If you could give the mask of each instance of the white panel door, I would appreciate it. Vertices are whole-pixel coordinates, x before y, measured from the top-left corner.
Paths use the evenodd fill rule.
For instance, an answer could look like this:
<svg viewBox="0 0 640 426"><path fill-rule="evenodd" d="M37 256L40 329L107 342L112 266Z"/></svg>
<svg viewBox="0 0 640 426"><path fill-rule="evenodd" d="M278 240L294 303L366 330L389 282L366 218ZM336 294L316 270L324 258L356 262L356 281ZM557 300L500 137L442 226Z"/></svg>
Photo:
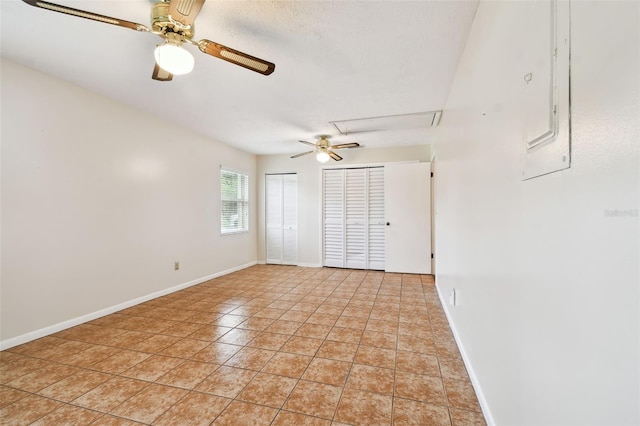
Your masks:
<svg viewBox="0 0 640 426"><path fill-rule="evenodd" d="M345 170L341 169L328 169L323 171L323 238L324 242L323 265L331 267L344 267L345 263L344 259L345 255L344 221L345 217L345 193L344 182Z"/></svg>
<svg viewBox="0 0 640 426"><path fill-rule="evenodd" d="M385 270L385 208L384 203L385 195L384 167L368 168L368 269L381 270Z"/></svg>
<svg viewBox="0 0 640 426"><path fill-rule="evenodd" d="M282 176L282 193L283 205L282 214L283 251L282 264L294 265L297 264L297 174L287 174Z"/></svg>
<svg viewBox="0 0 640 426"><path fill-rule="evenodd" d="M346 169L345 174L345 264L347 268L365 269L367 266L367 251L368 245L367 236L368 220L367 209L368 205L367 200L367 168L359 168L357 169Z"/></svg>
<svg viewBox="0 0 640 426"><path fill-rule="evenodd" d="M283 256L282 225L282 175L267 175L265 184L266 192L266 233L266 262L269 263L281 264Z"/></svg>
<svg viewBox="0 0 640 426"><path fill-rule="evenodd" d="M266 263L273 264L297 264L297 174L275 174L266 176L265 186L266 196Z"/></svg>
<svg viewBox="0 0 640 426"><path fill-rule="evenodd" d="M392 272L431 274L431 237L430 214L430 163L400 163L385 165L384 172L385 195L386 231L386 244L385 271Z"/></svg>

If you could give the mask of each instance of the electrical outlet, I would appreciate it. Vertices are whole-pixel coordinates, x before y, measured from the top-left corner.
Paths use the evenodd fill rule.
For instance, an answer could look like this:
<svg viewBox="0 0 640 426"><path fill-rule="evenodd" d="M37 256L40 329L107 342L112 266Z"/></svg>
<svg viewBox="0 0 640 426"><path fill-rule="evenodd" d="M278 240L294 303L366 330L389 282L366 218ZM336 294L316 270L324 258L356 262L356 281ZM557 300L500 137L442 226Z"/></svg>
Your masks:
<svg viewBox="0 0 640 426"><path fill-rule="evenodd" d="M454 288L450 290L450 293L449 302L451 306L456 306L457 301L456 294L456 289Z"/></svg>
<svg viewBox="0 0 640 426"><path fill-rule="evenodd" d="M180 263L179 261L175 261L174 264L174 270L176 270L176 271L180 269Z"/></svg>

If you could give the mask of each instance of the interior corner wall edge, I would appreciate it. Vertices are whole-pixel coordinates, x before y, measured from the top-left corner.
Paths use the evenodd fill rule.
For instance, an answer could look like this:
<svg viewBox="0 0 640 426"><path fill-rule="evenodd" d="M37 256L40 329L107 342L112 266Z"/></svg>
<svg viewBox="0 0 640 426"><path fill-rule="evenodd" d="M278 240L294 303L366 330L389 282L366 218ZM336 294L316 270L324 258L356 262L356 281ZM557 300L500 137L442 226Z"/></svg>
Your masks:
<svg viewBox="0 0 640 426"><path fill-rule="evenodd" d="M247 172L254 183L257 157L163 121L161 117L148 114L2 58L1 203L2 252L0 337L5 341L97 312L218 273L257 262L255 225L248 233L229 236L220 236L219 165L223 164ZM250 223L258 223L252 208ZM175 261L181 262L179 270L174 270ZM254 191L249 203L256 204Z"/></svg>
<svg viewBox="0 0 640 426"><path fill-rule="evenodd" d="M489 424L507 425L612 424L621 425L640 424L640 318L639 233L640 161L639 2L571 1L571 168L522 182L523 134L517 99L524 73L517 67L517 57L526 54L517 43L518 20L526 18L526 2L484 2L480 3L466 47L454 78L435 144L435 187L436 283L478 388ZM456 289L456 307L448 304L450 290Z"/></svg>

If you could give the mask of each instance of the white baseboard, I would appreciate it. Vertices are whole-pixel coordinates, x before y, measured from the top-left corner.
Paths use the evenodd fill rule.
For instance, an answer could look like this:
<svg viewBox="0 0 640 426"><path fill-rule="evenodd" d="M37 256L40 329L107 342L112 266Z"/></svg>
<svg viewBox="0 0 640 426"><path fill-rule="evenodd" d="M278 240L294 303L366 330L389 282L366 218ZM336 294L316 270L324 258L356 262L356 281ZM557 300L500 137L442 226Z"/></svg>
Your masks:
<svg viewBox="0 0 640 426"><path fill-rule="evenodd" d="M297 267L298 266L302 267L315 268L321 268L322 266L322 264L312 263L298 263Z"/></svg>
<svg viewBox="0 0 640 426"><path fill-rule="evenodd" d="M436 289L442 306L455 339L460 351L464 363L475 391L486 422L488 426L494 426L495 422L492 415L480 384L476 376L459 335L457 331L449 310L450 306L446 302L446 297L444 297L436 282Z"/></svg>
<svg viewBox="0 0 640 426"><path fill-rule="evenodd" d="M143 296L103 309L71 319L8 339L0 341L0 350L8 349L28 342L72 327L113 313L136 305L151 300L207 281L222 276L256 265L256 261L225 270L162 290Z"/></svg>
<svg viewBox="0 0 640 426"><path fill-rule="evenodd" d="M304 267L317 268L321 268L322 266L322 264L310 263L298 263L294 266ZM264 265L268 263L264 260L260 260L256 263L262 265ZM272 265L277 265L276 263L272 263Z"/></svg>

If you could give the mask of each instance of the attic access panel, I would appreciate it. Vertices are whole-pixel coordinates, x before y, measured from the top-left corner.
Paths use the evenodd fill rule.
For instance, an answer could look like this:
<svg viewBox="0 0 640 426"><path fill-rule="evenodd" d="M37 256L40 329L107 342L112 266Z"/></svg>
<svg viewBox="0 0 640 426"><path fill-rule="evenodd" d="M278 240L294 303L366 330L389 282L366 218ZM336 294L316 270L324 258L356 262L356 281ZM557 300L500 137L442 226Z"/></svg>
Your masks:
<svg viewBox="0 0 640 426"><path fill-rule="evenodd" d="M520 33L523 53L521 63L521 87L520 98L522 122L522 141L524 154L522 180L526 180L569 168L570 164L570 102L569 95L570 73L570 4L566 1L547 0L526 3L527 11L522 15L527 17L521 24Z"/></svg>
<svg viewBox="0 0 640 426"><path fill-rule="evenodd" d="M329 122L343 135L347 135L356 133L397 130L437 126L441 115L441 111L432 111L428 112L423 112L407 114L394 115L364 118L336 121Z"/></svg>

